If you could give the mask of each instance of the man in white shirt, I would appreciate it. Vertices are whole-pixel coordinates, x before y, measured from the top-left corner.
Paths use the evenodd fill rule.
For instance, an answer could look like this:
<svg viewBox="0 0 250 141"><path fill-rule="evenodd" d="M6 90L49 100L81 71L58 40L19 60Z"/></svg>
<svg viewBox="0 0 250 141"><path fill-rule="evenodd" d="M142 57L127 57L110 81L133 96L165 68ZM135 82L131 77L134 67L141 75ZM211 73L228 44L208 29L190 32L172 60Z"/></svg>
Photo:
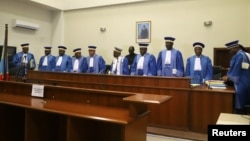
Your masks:
<svg viewBox="0 0 250 141"><path fill-rule="evenodd" d="M114 58L112 62L110 72L111 70L111 74L120 75L129 75L128 60L126 57L124 57L121 55L122 49L118 48L119 47L114 47L114 49L113 54Z"/></svg>

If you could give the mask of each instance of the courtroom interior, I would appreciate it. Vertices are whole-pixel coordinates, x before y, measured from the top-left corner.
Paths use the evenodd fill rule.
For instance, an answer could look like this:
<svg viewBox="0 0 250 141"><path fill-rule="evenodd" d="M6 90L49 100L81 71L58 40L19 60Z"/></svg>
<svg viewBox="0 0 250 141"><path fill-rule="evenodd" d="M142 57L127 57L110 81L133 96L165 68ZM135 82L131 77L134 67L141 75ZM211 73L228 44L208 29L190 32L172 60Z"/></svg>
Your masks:
<svg viewBox="0 0 250 141"><path fill-rule="evenodd" d="M103 1L93 0L0 0L0 123L0 141L7 141L112 141L166 141L179 140L187 141L196 140L203 141L207 140L208 125L223 124L249 124L249 117L248 121L240 115L250 114L250 100L242 105L239 112L235 87L235 82L230 75L231 60L235 57L231 53L232 48L238 48L249 55L250 51L250 0L244 0L107 0ZM247 63L241 65L247 75L250 74L250 56L248 56ZM197 59L197 51L207 60ZM238 122L226 121L232 117ZM145 36L140 35L142 30L146 30ZM171 56L167 50L173 50ZM207 72L201 72L205 67ZM195 65L198 61L202 65ZM69 66L62 66L65 62ZM49 54L51 58L44 57Z"/></svg>

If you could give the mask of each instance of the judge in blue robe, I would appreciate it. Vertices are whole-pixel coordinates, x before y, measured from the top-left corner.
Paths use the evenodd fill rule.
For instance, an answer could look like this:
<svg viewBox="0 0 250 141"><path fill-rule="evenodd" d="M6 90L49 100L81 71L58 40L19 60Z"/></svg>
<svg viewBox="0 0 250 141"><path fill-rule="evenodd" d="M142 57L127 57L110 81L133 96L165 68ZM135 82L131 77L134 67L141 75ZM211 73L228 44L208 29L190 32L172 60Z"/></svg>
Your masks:
<svg viewBox="0 0 250 141"><path fill-rule="evenodd" d="M184 73L184 66L182 54L179 50L173 48L173 43L175 39L176 38L170 37L165 37L165 43L166 49L163 50L159 52L157 60L157 76L170 76L179 77L183 77Z"/></svg>
<svg viewBox="0 0 250 141"><path fill-rule="evenodd" d="M227 73L227 76L223 76L223 80L226 81L230 80L234 83L235 93L235 107L236 113L240 114L244 114L244 106L246 105L250 105L250 66L250 54L246 52L244 47L238 43L239 41L237 40L235 41L230 42L226 44L225 44L230 51L230 52L233 56L230 61L230 65L229 69Z"/></svg>
<svg viewBox="0 0 250 141"><path fill-rule="evenodd" d="M64 46L58 46L59 50L59 56L56 57L56 65L54 71L57 72L70 72L70 71L72 68L72 64L71 57L65 54L65 52L67 48Z"/></svg>
<svg viewBox="0 0 250 141"><path fill-rule="evenodd" d="M115 47L113 53L114 58L112 62L110 70L111 74L118 75L129 75L129 71L128 60L127 58L121 55L121 51L123 50L117 47Z"/></svg>
<svg viewBox="0 0 250 141"><path fill-rule="evenodd" d="M148 44L139 44L140 50L140 54L138 54L135 58L131 68L131 75L133 76L137 75L144 76L156 76L156 59L154 55L147 53L147 48Z"/></svg>
<svg viewBox="0 0 250 141"><path fill-rule="evenodd" d="M203 84L205 81L210 80L213 78L213 69L211 61L209 57L202 54L202 50L203 50L205 46L203 43L199 42L198 42L193 43L193 44L195 55L192 56L187 59L186 69L186 73L185 76L187 77L191 77L191 84Z"/></svg>
<svg viewBox="0 0 250 141"><path fill-rule="evenodd" d="M95 52L97 47L95 46L88 46L89 56L86 57L87 61L87 73L94 73L96 74L105 73L106 66L105 61L102 56L96 54Z"/></svg>
<svg viewBox="0 0 250 141"><path fill-rule="evenodd" d="M69 72L81 73L85 73L87 70L87 62L85 57L81 55L81 48L77 48L73 50L74 54L75 54L72 58L72 63L73 67L72 65L72 70Z"/></svg>
<svg viewBox="0 0 250 141"><path fill-rule="evenodd" d="M13 60L13 64L16 68L17 70L16 74L17 78L18 76L25 77L27 75L27 71L30 70L34 70L36 68L36 64L35 59L33 54L29 52L29 43L23 43L25 44L21 44L22 50L22 51L14 55Z"/></svg>
<svg viewBox="0 0 250 141"><path fill-rule="evenodd" d="M55 67L56 63L56 57L52 55L51 54L51 48L53 47L49 46L46 46L44 47L45 51L44 50L45 55L40 58L38 68L39 71L53 71Z"/></svg>

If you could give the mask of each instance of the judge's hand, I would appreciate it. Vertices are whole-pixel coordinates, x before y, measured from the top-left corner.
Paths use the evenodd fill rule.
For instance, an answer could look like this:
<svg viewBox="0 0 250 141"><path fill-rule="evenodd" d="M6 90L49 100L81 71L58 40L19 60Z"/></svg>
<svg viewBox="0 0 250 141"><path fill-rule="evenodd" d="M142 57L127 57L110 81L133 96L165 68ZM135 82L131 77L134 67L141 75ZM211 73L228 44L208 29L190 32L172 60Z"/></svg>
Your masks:
<svg viewBox="0 0 250 141"><path fill-rule="evenodd" d="M227 80L228 82L228 76L224 76L223 75L222 80L226 82Z"/></svg>

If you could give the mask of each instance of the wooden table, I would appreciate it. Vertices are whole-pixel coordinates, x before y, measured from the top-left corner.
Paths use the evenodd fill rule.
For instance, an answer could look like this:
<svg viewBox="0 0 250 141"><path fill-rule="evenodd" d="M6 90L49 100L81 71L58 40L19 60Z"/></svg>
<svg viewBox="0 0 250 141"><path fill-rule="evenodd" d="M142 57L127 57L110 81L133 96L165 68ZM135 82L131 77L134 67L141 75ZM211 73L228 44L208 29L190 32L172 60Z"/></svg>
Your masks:
<svg viewBox="0 0 250 141"><path fill-rule="evenodd" d="M100 141L114 140L123 141L146 141L146 133L147 119L149 112L146 105L149 103L158 103L160 104L171 99L171 96L166 96L144 95L133 93L95 90L55 86L44 86L44 97L40 98L31 96L32 84L16 82L0 81L0 140L3 141L46 141Z"/></svg>

